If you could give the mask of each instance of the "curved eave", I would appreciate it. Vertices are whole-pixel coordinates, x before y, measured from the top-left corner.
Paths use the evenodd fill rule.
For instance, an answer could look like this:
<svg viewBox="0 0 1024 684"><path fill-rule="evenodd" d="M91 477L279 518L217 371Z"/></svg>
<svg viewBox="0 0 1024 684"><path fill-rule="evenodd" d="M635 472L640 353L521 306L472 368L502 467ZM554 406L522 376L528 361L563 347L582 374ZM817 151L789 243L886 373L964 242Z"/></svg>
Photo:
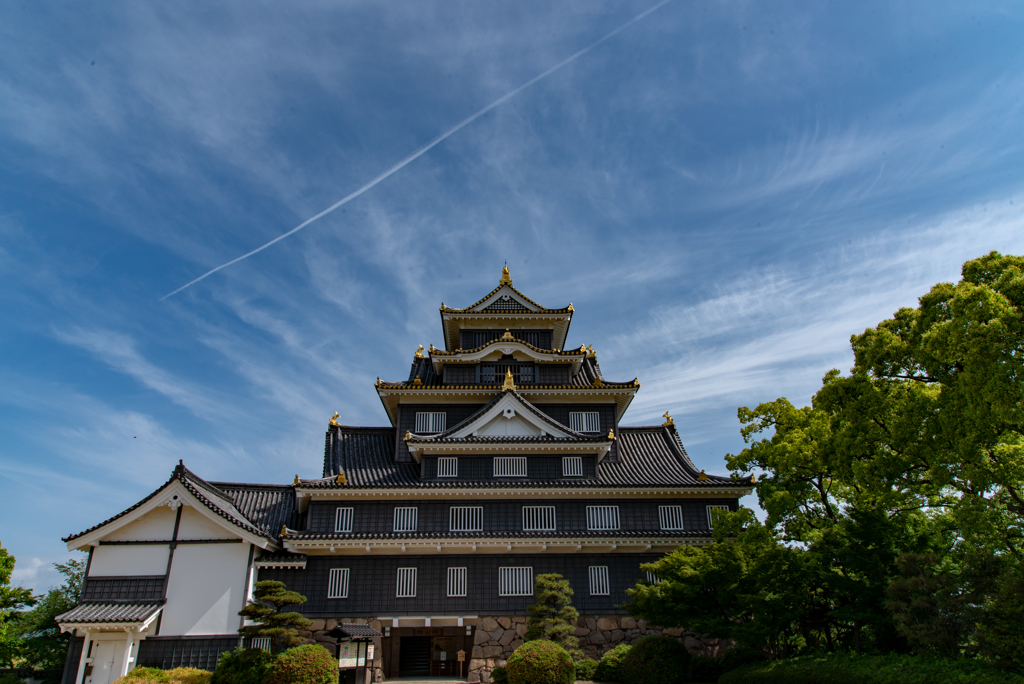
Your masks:
<svg viewBox="0 0 1024 684"><path fill-rule="evenodd" d="M597 455L599 462L609 452L612 441L591 442L573 441L527 442L469 441L460 439L417 442L413 440L406 441L409 450L418 463L424 455L490 455L499 452L503 454L534 454L541 453L549 455Z"/></svg>
<svg viewBox="0 0 1024 684"><path fill-rule="evenodd" d="M495 352L507 353L511 354L515 351L520 351L533 361L541 363L563 363L567 361L572 362L572 375L577 373L588 352L584 347L574 350L564 350L558 349L544 350L520 340L509 340L495 339L473 350L449 351L434 349L430 350L430 358L434 368L434 372L440 375L445 363L474 363L479 362Z"/></svg>
<svg viewBox="0 0 1024 684"><path fill-rule="evenodd" d="M746 496L753 492L753 486L739 481L733 486L713 486L681 485L652 487L611 485L567 486L563 483L548 486L496 487L399 487L357 486L331 483L315 486L296 486L296 497L307 501L314 500L362 499L367 500L429 500L434 499L493 500L497 493L504 499L550 499L556 500L573 499L659 499L730 498Z"/></svg>
<svg viewBox="0 0 1024 684"><path fill-rule="evenodd" d="M339 539L285 538L284 544L290 551L312 555L363 555L375 553L382 555L406 554L417 555L456 553L463 554L468 552L489 554L508 553L532 553L545 552L558 553L575 552L632 553L670 550L682 545L706 545L714 542L710 536L647 537L617 537L610 535L606 537L555 537L432 539Z"/></svg>

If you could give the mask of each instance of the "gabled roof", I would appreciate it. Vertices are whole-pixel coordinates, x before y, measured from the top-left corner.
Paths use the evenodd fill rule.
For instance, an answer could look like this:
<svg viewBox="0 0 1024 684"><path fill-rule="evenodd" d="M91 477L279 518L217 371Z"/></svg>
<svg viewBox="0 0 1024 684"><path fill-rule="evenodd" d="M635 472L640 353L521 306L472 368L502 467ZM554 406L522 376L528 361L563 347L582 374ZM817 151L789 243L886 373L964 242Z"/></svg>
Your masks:
<svg viewBox="0 0 1024 684"><path fill-rule="evenodd" d="M537 409L516 391L511 389L503 391L489 402L467 418L441 433L425 435L412 434L412 439L406 441L435 442L469 437L466 433L474 426L489 421L498 410L504 405L513 405L517 408L525 411L530 418L530 422L549 433L551 437L590 441L590 436L572 430L551 418Z"/></svg>
<svg viewBox="0 0 1024 684"><path fill-rule="evenodd" d="M138 627L150 623L163 606L164 601L132 602L82 603L69 611L57 616L54 620L65 630L72 629L78 626L90 625L114 627Z"/></svg>

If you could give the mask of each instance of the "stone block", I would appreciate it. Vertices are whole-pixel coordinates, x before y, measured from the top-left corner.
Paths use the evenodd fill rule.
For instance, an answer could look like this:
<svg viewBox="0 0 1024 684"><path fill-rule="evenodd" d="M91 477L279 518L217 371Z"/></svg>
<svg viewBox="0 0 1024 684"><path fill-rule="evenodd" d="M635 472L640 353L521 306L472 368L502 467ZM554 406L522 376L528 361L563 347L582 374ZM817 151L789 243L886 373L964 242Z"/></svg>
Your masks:
<svg viewBox="0 0 1024 684"><path fill-rule="evenodd" d="M690 636L686 636L683 640L683 644L688 650L692 651L696 651L703 650L703 643L699 640L695 638Z"/></svg>
<svg viewBox="0 0 1024 684"><path fill-rule="evenodd" d="M521 646L524 642L520 639L514 639L509 645L509 652L513 652Z"/></svg>
<svg viewBox="0 0 1024 684"><path fill-rule="evenodd" d="M512 621L507 617L498 617L497 620L498 624L504 629L509 630L512 626Z"/></svg>
<svg viewBox="0 0 1024 684"><path fill-rule="evenodd" d="M469 663L469 671L472 672L480 669L486 665L486 661L482 659L478 659L474 657ZM476 656L476 653L473 654Z"/></svg>
<svg viewBox="0 0 1024 684"><path fill-rule="evenodd" d="M620 623L620 627L625 630L629 630L633 629L637 627L637 623L635 619L631 617L625 616L627 617L621 617L619 621Z"/></svg>
<svg viewBox="0 0 1024 684"><path fill-rule="evenodd" d="M609 637L609 642L615 644L622 643L625 633L621 630L616 629L612 631Z"/></svg>
<svg viewBox="0 0 1024 684"><path fill-rule="evenodd" d="M511 616L512 623L522 623L524 624L528 622L528 618L525 616Z"/></svg>
<svg viewBox="0 0 1024 684"><path fill-rule="evenodd" d="M680 628L672 628L664 630L664 635L672 637L677 638L683 635L684 630Z"/></svg>
<svg viewBox="0 0 1024 684"><path fill-rule="evenodd" d="M645 620L641 619L637 621L637 627L643 629L647 627L647 624Z"/></svg>
<svg viewBox="0 0 1024 684"><path fill-rule="evenodd" d="M511 630L506 630L502 636L498 641L499 644L503 646L507 646L515 639L516 635L515 631Z"/></svg>
<svg viewBox="0 0 1024 684"><path fill-rule="evenodd" d="M499 625L493 618L489 617L484 617L479 623L480 628L487 632L493 632L499 629Z"/></svg>
<svg viewBox="0 0 1024 684"><path fill-rule="evenodd" d="M314 619L309 629L314 632L319 631L323 631L326 625L326 621L323 619Z"/></svg>
<svg viewBox="0 0 1024 684"><path fill-rule="evenodd" d="M368 624L368 619L364 618L354 618L350 620L350 624Z"/></svg>
<svg viewBox="0 0 1024 684"><path fill-rule="evenodd" d="M528 625L525 623L516 624L515 629L516 634L520 637L524 637L528 629Z"/></svg>
<svg viewBox="0 0 1024 684"><path fill-rule="evenodd" d="M478 644L473 647L471 655L472 658L481 658L484 647Z"/></svg>
<svg viewBox="0 0 1024 684"><path fill-rule="evenodd" d="M484 643L490 640L490 636L489 633L480 629L476 629L474 637L474 643L479 644Z"/></svg>
<svg viewBox="0 0 1024 684"><path fill-rule="evenodd" d="M472 671L468 673L467 680L467 684L478 684L480 681L480 675L479 671Z"/></svg>
<svg viewBox="0 0 1024 684"><path fill-rule="evenodd" d="M592 617L586 617L586 623L588 628L592 630L597 629L597 620Z"/></svg>
<svg viewBox="0 0 1024 684"><path fill-rule="evenodd" d="M481 655L485 658L492 658L496 656L500 656L504 652L504 648L500 646L485 646L482 648Z"/></svg>
<svg viewBox="0 0 1024 684"><path fill-rule="evenodd" d="M584 637L590 634L592 631L585 627L578 627L571 633L577 637Z"/></svg>
<svg viewBox="0 0 1024 684"><path fill-rule="evenodd" d="M369 623L371 628L379 632L383 633L381 622L378 620L374 620Z"/></svg>
<svg viewBox="0 0 1024 684"><path fill-rule="evenodd" d="M497 667L505 667L507 664L507 660L503 658L498 658L494 660L494 665Z"/></svg>
<svg viewBox="0 0 1024 684"><path fill-rule="evenodd" d="M594 644L604 644L608 643L608 640L604 633L600 631L593 631L588 637L589 643Z"/></svg>
<svg viewBox="0 0 1024 684"><path fill-rule="evenodd" d="M330 630L334 628L338 625L338 621L335 619L327 619L325 625L325 630Z"/></svg>
<svg viewBox="0 0 1024 684"><path fill-rule="evenodd" d="M606 617L602 617L597 620L596 625L597 629L604 631L610 631L619 628L618 621L614 618Z"/></svg>
<svg viewBox="0 0 1024 684"><path fill-rule="evenodd" d="M494 643L498 643L503 636L506 632L500 628L492 632L489 632L490 642Z"/></svg>

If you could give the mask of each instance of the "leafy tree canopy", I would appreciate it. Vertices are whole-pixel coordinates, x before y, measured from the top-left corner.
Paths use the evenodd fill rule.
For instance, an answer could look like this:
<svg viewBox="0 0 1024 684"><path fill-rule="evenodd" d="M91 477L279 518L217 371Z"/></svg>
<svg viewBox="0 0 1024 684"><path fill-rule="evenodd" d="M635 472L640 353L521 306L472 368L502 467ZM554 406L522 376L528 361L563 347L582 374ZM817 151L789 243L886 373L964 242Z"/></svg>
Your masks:
<svg viewBox="0 0 1024 684"><path fill-rule="evenodd" d="M256 582L254 586L254 599L238 614L256 623L242 627L239 631L243 636L256 637L270 637L274 654L287 648L302 644L306 641L299 637L298 629L308 629L313 622L294 611L284 612L285 607L301 604L307 600L305 596L289 590L283 582L266 580Z"/></svg>

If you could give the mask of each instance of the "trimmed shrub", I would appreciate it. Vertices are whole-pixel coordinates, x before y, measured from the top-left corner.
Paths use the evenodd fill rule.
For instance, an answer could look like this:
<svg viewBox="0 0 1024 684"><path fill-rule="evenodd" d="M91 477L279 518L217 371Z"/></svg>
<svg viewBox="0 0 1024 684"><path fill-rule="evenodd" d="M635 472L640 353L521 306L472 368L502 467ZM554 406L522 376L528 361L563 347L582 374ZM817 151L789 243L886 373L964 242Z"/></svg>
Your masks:
<svg viewBox="0 0 1024 684"><path fill-rule="evenodd" d="M896 655L876 656L831 655L827 656L806 656L744 666L726 673L719 680L719 684L977 684L1024 684L1024 677L994 668L984 663L965 659L950 659L921 656Z"/></svg>
<svg viewBox="0 0 1024 684"><path fill-rule="evenodd" d="M599 666L599 662L597 660L589 659L583 659L575 662L576 678L577 680L588 681L593 681L596 675L596 672Z"/></svg>
<svg viewBox="0 0 1024 684"><path fill-rule="evenodd" d="M182 667L166 670L149 667L140 667L132 670L125 676L116 680L114 684L210 684L212 673L203 669Z"/></svg>
<svg viewBox="0 0 1024 684"><path fill-rule="evenodd" d="M234 651L223 653L213 674L210 684L262 684L276 658L266 650L260 649L247 649L239 648Z"/></svg>
<svg viewBox="0 0 1024 684"><path fill-rule="evenodd" d="M270 667L263 684L337 684L339 675L338 661L324 646L308 644L288 649L278 655L276 660Z"/></svg>
<svg viewBox="0 0 1024 684"><path fill-rule="evenodd" d="M617 646L603 655L594 676L597 681L611 681L620 682L624 681L624 676L622 668L624 659L633 646L628 644L622 643Z"/></svg>
<svg viewBox="0 0 1024 684"><path fill-rule="evenodd" d="M491 672L491 680L497 684L507 684L508 678L505 666L495 666Z"/></svg>
<svg viewBox="0 0 1024 684"><path fill-rule="evenodd" d="M23 684L23 680L18 676L12 673L5 673L0 675L0 684Z"/></svg>
<svg viewBox="0 0 1024 684"><path fill-rule="evenodd" d="M684 684L690 680L691 656L684 646L676 639L665 636L647 636L639 639L623 660L623 672L625 684Z"/></svg>
<svg viewBox="0 0 1024 684"><path fill-rule="evenodd" d="M505 669L509 684L575 684L575 669L571 656L560 646L552 641L539 640L523 643L509 658Z"/></svg>
<svg viewBox="0 0 1024 684"><path fill-rule="evenodd" d="M691 681L698 683L710 683L717 682L720 676L725 672L722 659L711 658L704 656L693 656L691 662Z"/></svg>

